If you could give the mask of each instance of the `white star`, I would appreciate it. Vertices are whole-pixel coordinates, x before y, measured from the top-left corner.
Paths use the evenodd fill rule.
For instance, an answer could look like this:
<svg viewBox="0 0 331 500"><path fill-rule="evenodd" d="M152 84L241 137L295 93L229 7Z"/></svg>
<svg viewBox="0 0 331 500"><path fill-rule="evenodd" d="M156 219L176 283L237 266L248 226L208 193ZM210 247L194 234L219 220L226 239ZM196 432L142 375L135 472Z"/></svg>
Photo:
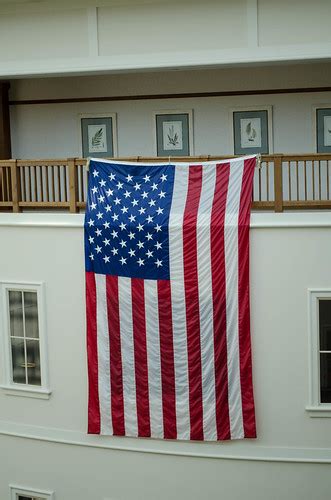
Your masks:
<svg viewBox="0 0 331 500"><path fill-rule="evenodd" d="M132 232L131 231L128 235L130 239L131 240L135 238L135 234Z"/></svg>
<svg viewBox="0 0 331 500"><path fill-rule="evenodd" d="M146 210L146 208L142 207L137 211L141 214L139 215L145 214Z"/></svg>
<svg viewBox="0 0 331 500"><path fill-rule="evenodd" d="M91 218L88 222L89 227L94 226L94 222Z"/></svg>
<svg viewBox="0 0 331 500"><path fill-rule="evenodd" d="M109 176L109 178L111 181L115 179L116 175L115 177L115 174L111 173Z"/></svg>
<svg viewBox="0 0 331 500"><path fill-rule="evenodd" d="M91 235L89 238L89 243L92 243L90 244L94 243L94 239Z"/></svg>
<svg viewBox="0 0 331 500"><path fill-rule="evenodd" d="M137 246L140 248L138 249L144 248L144 242L138 241Z"/></svg>
<svg viewBox="0 0 331 500"><path fill-rule="evenodd" d="M138 200L134 199L133 199L131 203L132 203L133 207L134 206L138 205Z"/></svg>
<svg viewBox="0 0 331 500"><path fill-rule="evenodd" d="M106 184L105 180L101 180L99 183L101 187L104 187Z"/></svg>
<svg viewBox="0 0 331 500"><path fill-rule="evenodd" d="M90 206L91 211L92 210L96 209L96 205L93 201Z"/></svg>
<svg viewBox="0 0 331 500"><path fill-rule="evenodd" d="M163 209L159 207L156 211L158 215L163 214L164 209Z"/></svg>
<svg viewBox="0 0 331 500"><path fill-rule="evenodd" d="M132 180L133 178L134 177L128 174L126 178L127 182L133 181Z"/></svg>
<svg viewBox="0 0 331 500"><path fill-rule="evenodd" d="M110 227L110 223L107 221L102 225L106 228L104 229L108 229Z"/></svg>
<svg viewBox="0 0 331 500"><path fill-rule="evenodd" d="M158 184L154 183L152 185L152 189L153 191L157 189L158 188Z"/></svg>
<svg viewBox="0 0 331 500"><path fill-rule="evenodd" d="M162 244L158 242L157 241L155 245L154 245L156 248L158 250L162 248Z"/></svg>
<svg viewBox="0 0 331 500"><path fill-rule="evenodd" d="M127 258L121 257L120 261L122 265L125 264L126 264L126 262Z"/></svg>
<svg viewBox="0 0 331 500"><path fill-rule="evenodd" d="M126 224L122 222L119 226L120 227L122 231L126 229Z"/></svg>
<svg viewBox="0 0 331 500"><path fill-rule="evenodd" d="M111 206L108 204L105 208L107 212L111 211Z"/></svg>
<svg viewBox="0 0 331 500"><path fill-rule="evenodd" d="M145 175L143 179L144 179L145 183L149 181L150 181L150 176L149 175Z"/></svg>
<svg viewBox="0 0 331 500"><path fill-rule="evenodd" d="M149 215L146 219L147 222L149 223L153 222L153 217Z"/></svg>
<svg viewBox="0 0 331 500"><path fill-rule="evenodd" d="M131 194L127 189L124 194L125 198L127 198L131 196Z"/></svg>
<svg viewBox="0 0 331 500"><path fill-rule="evenodd" d="M123 214L128 212L128 208L124 206L121 208L121 210Z"/></svg>
<svg viewBox="0 0 331 500"><path fill-rule="evenodd" d="M151 233L147 233L145 236L149 242L150 239L151 241L153 237Z"/></svg>
<svg viewBox="0 0 331 500"><path fill-rule="evenodd" d="M93 176L96 177L100 176L99 175L98 171L94 170L93 172Z"/></svg>
<svg viewBox="0 0 331 500"><path fill-rule="evenodd" d="M127 246L127 243L122 239L120 243L122 249L123 248Z"/></svg>
<svg viewBox="0 0 331 500"><path fill-rule="evenodd" d="M98 201L100 202L104 202L105 197L101 195L98 197Z"/></svg>
<svg viewBox="0 0 331 500"><path fill-rule="evenodd" d="M115 204L117 205L121 203L121 201L117 196L116 199L114 201Z"/></svg>
<svg viewBox="0 0 331 500"><path fill-rule="evenodd" d="M104 256L103 259L105 263L108 263L110 261L110 257L108 256Z"/></svg>
<svg viewBox="0 0 331 500"><path fill-rule="evenodd" d="M137 190L135 191L140 190L141 184L136 183L134 186L134 189Z"/></svg>
<svg viewBox="0 0 331 500"><path fill-rule="evenodd" d="M142 231L143 229L143 225L142 225L139 223L137 227L138 231Z"/></svg>
<svg viewBox="0 0 331 500"><path fill-rule="evenodd" d="M100 220L103 216L103 214L99 211L97 215L97 218Z"/></svg>
<svg viewBox="0 0 331 500"><path fill-rule="evenodd" d="M162 227L161 226L157 224L155 227L156 232L158 232L162 230Z"/></svg>
<svg viewBox="0 0 331 500"><path fill-rule="evenodd" d="M153 252L149 250L146 252L146 255L148 258L153 257Z"/></svg>
<svg viewBox="0 0 331 500"><path fill-rule="evenodd" d="M163 174L162 174L160 179L162 182L167 180L167 175Z"/></svg>
<svg viewBox="0 0 331 500"><path fill-rule="evenodd" d="M113 220L113 221L117 221L119 217L120 216L114 213L111 217Z"/></svg>
<svg viewBox="0 0 331 500"><path fill-rule="evenodd" d="M118 236L118 231L117 233L114 229L110 234L111 234L113 238L117 238Z"/></svg>
<svg viewBox="0 0 331 500"><path fill-rule="evenodd" d="M136 216L135 216L131 214L129 218L130 222L134 222L136 220Z"/></svg>
<svg viewBox="0 0 331 500"><path fill-rule="evenodd" d="M100 246L97 246L95 250L96 250L98 254L99 253L103 250L102 249Z"/></svg>
<svg viewBox="0 0 331 500"><path fill-rule="evenodd" d="M144 266L144 260L140 258L139 259L137 262L139 265L140 268L143 264Z"/></svg>
<svg viewBox="0 0 331 500"><path fill-rule="evenodd" d="M111 250L111 251L115 257L116 254L118 254L118 248L117 250L114 246Z"/></svg>
<svg viewBox="0 0 331 500"><path fill-rule="evenodd" d="M96 189L98 188L94 187L92 189L92 193L95 194L96 194L98 190Z"/></svg>
<svg viewBox="0 0 331 500"><path fill-rule="evenodd" d="M106 191L106 193L108 197L113 195L113 190L109 189Z"/></svg>
<svg viewBox="0 0 331 500"><path fill-rule="evenodd" d="M147 203L151 206L149 207L155 206L155 202L156 204L155 200L152 199Z"/></svg>
<svg viewBox="0 0 331 500"><path fill-rule="evenodd" d="M123 187L123 183L120 182L120 180L117 184L117 188L120 189L124 188Z"/></svg>
<svg viewBox="0 0 331 500"><path fill-rule="evenodd" d="M136 256L135 255L135 251L136 250L130 249L128 253L129 253L130 257Z"/></svg>
<svg viewBox="0 0 331 500"><path fill-rule="evenodd" d="M94 260L94 256L91 252L90 256L89 256L92 261Z"/></svg>
<svg viewBox="0 0 331 500"><path fill-rule="evenodd" d="M97 236L101 236L102 234L102 232L98 227L95 232Z"/></svg>
<svg viewBox="0 0 331 500"><path fill-rule="evenodd" d="M158 192L158 197L159 195L160 199L165 197L166 193L167 192L163 192L162 189L159 194Z"/></svg>
<svg viewBox="0 0 331 500"><path fill-rule="evenodd" d="M145 191L142 193L141 194L142 198L145 199L148 197L148 193Z"/></svg>
<svg viewBox="0 0 331 500"><path fill-rule="evenodd" d="M110 244L110 240L106 238L103 240L104 245L106 246Z"/></svg>
<svg viewBox="0 0 331 500"><path fill-rule="evenodd" d="M157 258L157 262L156 260L155 263L157 266L158 267L162 266L162 261L158 259Z"/></svg>

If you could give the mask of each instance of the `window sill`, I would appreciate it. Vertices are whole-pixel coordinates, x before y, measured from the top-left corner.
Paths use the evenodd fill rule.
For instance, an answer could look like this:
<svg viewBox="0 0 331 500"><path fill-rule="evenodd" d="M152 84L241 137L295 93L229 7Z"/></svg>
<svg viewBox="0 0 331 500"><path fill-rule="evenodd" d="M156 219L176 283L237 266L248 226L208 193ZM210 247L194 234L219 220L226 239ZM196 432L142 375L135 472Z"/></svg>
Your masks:
<svg viewBox="0 0 331 500"><path fill-rule="evenodd" d="M47 389L29 387L0 385L0 387L3 391L4 394L11 396L17 396L34 398L41 399L50 399L51 391Z"/></svg>
<svg viewBox="0 0 331 500"><path fill-rule="evenodd" d="M331 404L326 403L326 404L314 406L308 406L305 408L310 417L317 418L331 418Z"/></svg>

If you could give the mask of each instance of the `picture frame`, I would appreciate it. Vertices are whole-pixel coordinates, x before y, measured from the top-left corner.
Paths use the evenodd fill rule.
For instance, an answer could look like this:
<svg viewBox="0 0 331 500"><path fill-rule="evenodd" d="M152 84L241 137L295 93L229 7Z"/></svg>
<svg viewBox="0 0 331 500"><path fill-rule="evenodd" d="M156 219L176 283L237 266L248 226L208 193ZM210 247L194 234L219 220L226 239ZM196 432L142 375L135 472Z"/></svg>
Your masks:
<svg viewBox="0 0 331 500"><path fill-rule="evenodd" d="M262 107L236 108L231 110L231 123L233 150L235 155L258 154L271 154L273 149L272 136L272 106L260 106Z"/></svg>
<svg viewBox="0 0 331 500"><path fill-rule="evenodd" d="M192 110L165 110L153 112L155 151L157 157L189 156L193 154L193 141L192 118Z"/></svg>
<svg viewBox="0 0 331 500"><path fill-rule="evenodd" d="M105 113L103 114L79 114L79 121L80 151L83 158L92 157L112 158L117 156L117 130L116 113Z"/></svg>
<svg viewBox="0 0 331 500"><path fill-rule="evenodd" d="M331 105L322 105L314 107L314 129L316 152L319 153L331 153Z"/></svg>

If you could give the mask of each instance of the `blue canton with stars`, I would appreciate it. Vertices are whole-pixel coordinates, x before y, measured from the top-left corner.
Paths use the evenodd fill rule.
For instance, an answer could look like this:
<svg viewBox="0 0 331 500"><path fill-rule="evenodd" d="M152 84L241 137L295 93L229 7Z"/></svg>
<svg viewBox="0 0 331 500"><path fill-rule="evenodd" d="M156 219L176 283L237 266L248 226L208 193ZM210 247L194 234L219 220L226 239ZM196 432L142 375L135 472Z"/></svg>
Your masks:
<svg viewBox="0 0 331 500"><path fill-rule="evenodd" d="M170 279L169 266L169 236L168 225L173 189L175 165L135 165L110 163L91 160L90 165L88 188L88 200L85 218L85 255L86 271L90 271L100 274L107 274L132 278L153 279Z"/></svg>

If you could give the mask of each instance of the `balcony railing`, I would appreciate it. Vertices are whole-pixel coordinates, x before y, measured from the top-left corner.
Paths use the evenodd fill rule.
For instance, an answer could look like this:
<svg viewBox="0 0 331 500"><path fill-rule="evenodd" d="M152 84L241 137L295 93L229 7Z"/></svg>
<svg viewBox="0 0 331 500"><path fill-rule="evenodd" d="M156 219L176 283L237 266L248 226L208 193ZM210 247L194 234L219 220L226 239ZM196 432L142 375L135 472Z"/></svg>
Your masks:
<svg viewBox="0 0 331 500"><path fill-rule="evenodd" d="M75 213L85 208L86 202L87 178L86 159L68 158L70 159L22 160L0 160L0 210L16 212L33 209L42 210L58 210L63 209ZM252 205L253 210L268 210L279 212L286 210L295 210L331 209L331 154L284 155L280 154L262 156L261 168L255 171ZM176 161L201 161L221 160L227 158L218 156L200 156L198 157L177 158ZM162 158L139 157L117 158L121 161L155 162L162 161Z"/></svg>

